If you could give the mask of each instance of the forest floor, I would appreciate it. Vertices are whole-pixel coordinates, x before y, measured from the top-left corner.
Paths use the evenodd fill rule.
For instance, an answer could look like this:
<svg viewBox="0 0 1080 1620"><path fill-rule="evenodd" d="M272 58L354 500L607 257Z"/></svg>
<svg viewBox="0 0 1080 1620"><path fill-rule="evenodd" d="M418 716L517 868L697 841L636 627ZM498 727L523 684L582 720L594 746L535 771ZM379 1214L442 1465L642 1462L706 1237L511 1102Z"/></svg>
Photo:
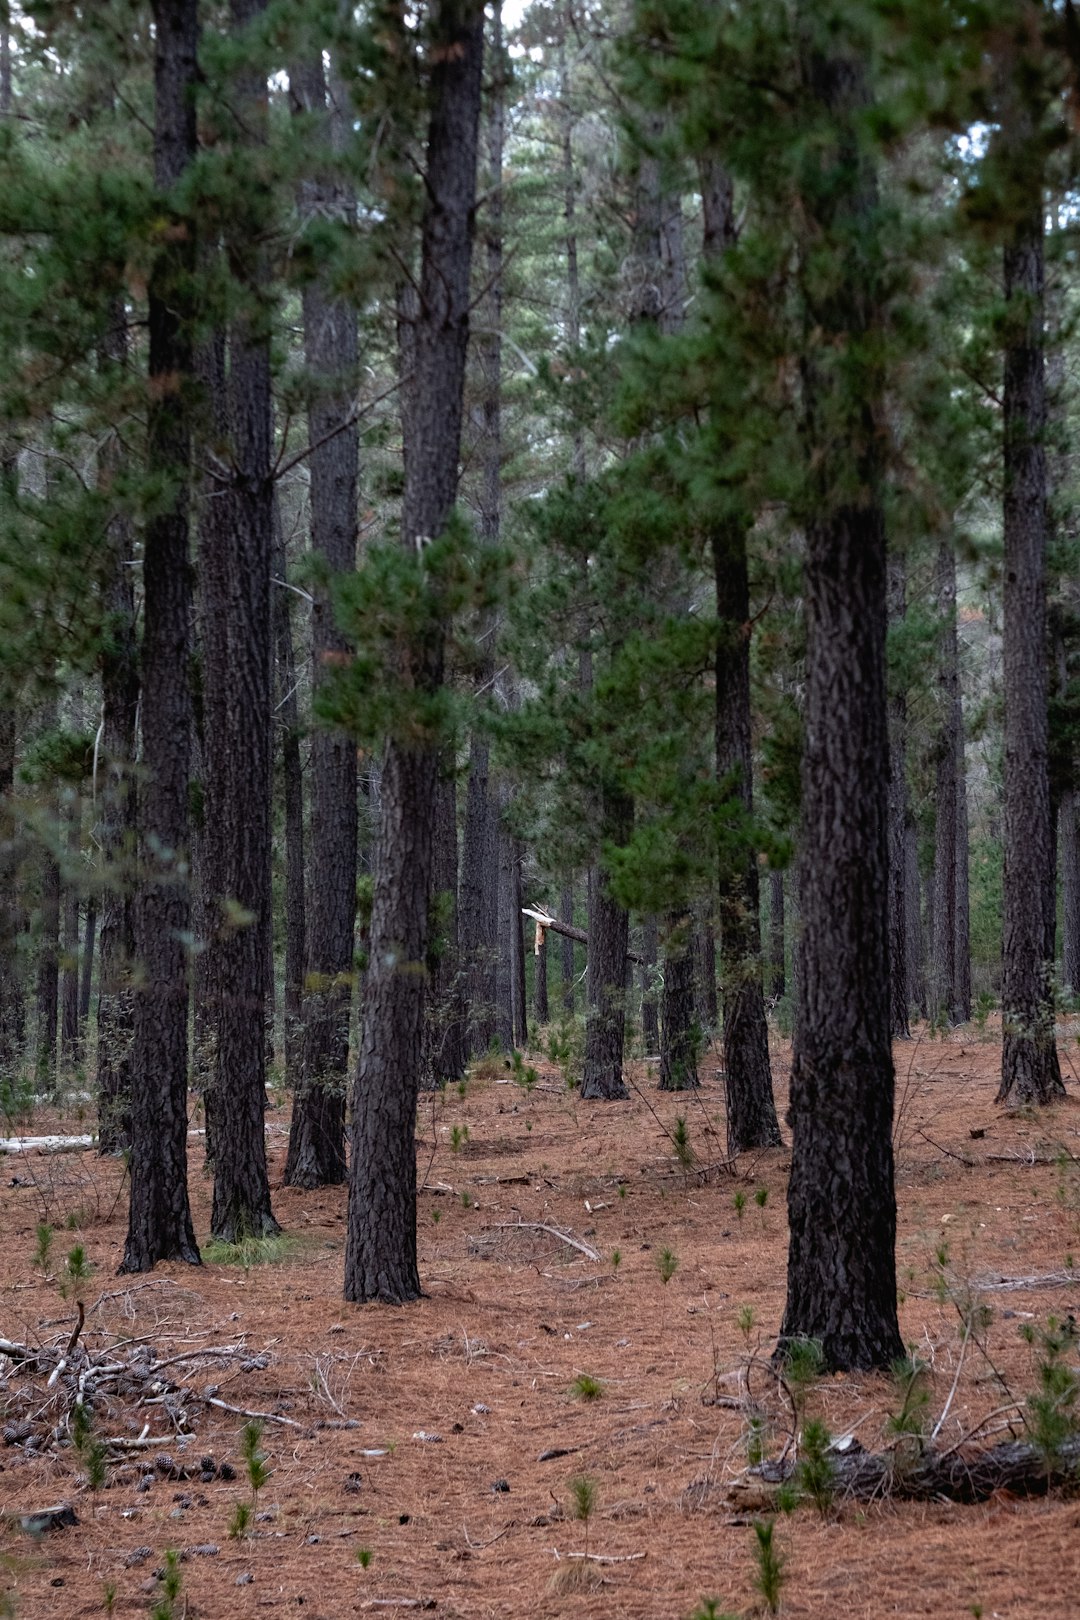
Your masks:
<svg viewBox="0 0 1080 1620"><path fill-rule="evenodd" d="M161 1448L135 1451L94 1497L71 1448L51 1443L63 1391L0 1358L0 1419L22 1443L0 1445L0 1509L22 1512L71 1501L79 1524L32 1539L11 1520L0 1534L0 1591L9 1588L17 1618L146 1614L164 1595L157 1573L169 1548L182 1554L175 1618L303 1614L307 1620L430 1609L443 1616L687 1620L707 1597L743 1616L756 1608L753 1512L732 1502L731 1483L746 1466L749 1430L740 1374L772 1416L765 1447L779 1453L791 1416L765 1364L784 1304L786 1151L767 1152L723 1170L723 1094L713 1056L698 1095L660 1096L652 1064L632 1065L635 1092L627 1104L582 1104L547 1063L529 1094L496 1065L421 1107L418 1137L422 1302L405 1309L347 1306L342 1299L345 1189L303 1194L281 1188L288 1114L275 1107L268 1119L276 1211L290 1240L277 1264L163 1266L148 1279L116 1279L126 1222L122 1166L83 1150L6 1156L0 1180L0 1338L64 1346L76 1314L57 1286L70 1245L81 1242L93 1272L82 1285L89 1352L176 1358L167 1376L194 1393L186 1408L193 1437L167 1440L174 1478L151 1466ZM992 1441L1038 1381L1037 1356L1019 1330L1080 1311L1080 1087L1069 1053L1080 1055L1075 1028L1062 1028L1069 1101L1033 1116L994 1106L1000 1050L993 1026L898 1044L896 1132L902 1334L929 1365L929 1426L946 1410L939 1446L976 1432ZM836 1502L824 1517L808 1505L777 1521L776 1539L786 1559L781 1612L788 1617L981 1616L1050 1620L1080 1613L1080 1500L998 1496L980 1505ZM804 1410L871 1449L892 1444L886 1424L902 1398L888 1378L843 1376L809 1383ZM230 1405L291 1420L266 1424L261 1441L270 1469L249 1534L229 1538L235 1503L251 1499L239 1447L242 1418L196 1400L210 1382ZM141 1405L139 1385L98 1399L95 1423L102 1437L172 1434L165 1406ZM208 1230L211 1191L193 1138L192 1194L199 1237ZM77 1116L38 1111L20 1127L26 1135L87 1129ZM569 1482L581 1474L595 1481L596 1502L586 1530L589 1561ZM235 1480L175 1477L206 1454L234 1465ZM695 1167L681 1168L672 1145L677 1115L685 1118ZM45 1270L34 1259L39 1222L58 1228ZM778 1098L784 1100L791 1049L774 1042ZM975 1303L990 1308L965 1348L965 1324ZM595 1248L596 1261L541 1225Z"/></svg>

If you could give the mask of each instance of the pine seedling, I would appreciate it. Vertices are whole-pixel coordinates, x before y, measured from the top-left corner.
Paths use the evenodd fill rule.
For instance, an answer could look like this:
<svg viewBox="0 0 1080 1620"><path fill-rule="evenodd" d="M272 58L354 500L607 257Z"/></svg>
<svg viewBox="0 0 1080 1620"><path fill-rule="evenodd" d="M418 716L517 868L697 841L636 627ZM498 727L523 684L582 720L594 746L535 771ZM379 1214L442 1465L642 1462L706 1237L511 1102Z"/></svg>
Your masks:
<svg viewBox="0 0 1080 1620"><path fill-rule="evenodd" d="M666 1286L674 1276L678 1266L678 1259L674 1252L666 1246L656 1255L655 1264L662 1282Z"/></svg>
<svg viewBox="0 0 1080 1620"><path fill-rule="evenodd" d="M835 1487L835 1467L830 1451L832 1436L822 1420L812 1419L804 1425L801 1437L796 1481L799 1488L814 1504L824 1518L833 1502Z"/></svg>
<svg viewBox="0 0 1080 1620"><path fill-rule="evenodd" d="M168 1549L165 1554L165 1567L162 1579L162 1594L151 1611L151 1620L176 1620L177 1612L177 1603L180 1597L182 1584L182 1576L179 1553L174 1549Z"/></svg>
<svg viewBox="0 0 1080 1620"><path fill-rule="evenodd" d="M103 1585L102 1597L104 1610L107 1616L111 1617L114 1613L117 1594L116 1582L106 1581Z"/></svg>
<svg viewBox="0 0 1080 1620"><path fill-rule="evenodd" d="M1069 1351L1075 1349L1077 1330L1071 1318L1062 1326L1051 1316L1045 1330L1040 1329L1031 1337L1039 1343L1041 1353L1037 1365L1039 1386L1027 1399L1027 1423L1033 1442L1044 1458L1049 1473L1059 1461L1063 1446L1077 1431L1077 1404L1080 1397L1080 1374L1065 1358Z"/></svg>
<svg viewBox="0 0 1080 1620"><path fill-rule="evenodd" d="M583 1524L584 1532L584 1555L588 1559L589 1522L596 1506L598 1495L596 1481L588 1475L577 1475L569 1481L572 1517Z"/></svg>
<svg viewBox="0 0 1080 1620"><path fill-rule="evenodd" d="M736 1217L741 1222L743 1218L747 1200L744 1192L740 1189L735 1192L733 1200Z"/></svg>
<svg viewBox="0 0 1080 1620"><path fill-rule="evenodd" d="M808 1388L820 1378L824 1367L824 1353L820 1341L811 1337L799 1335L788 1339L783 1348L785 1376L797 1398L805 1393Z"/></svg>
<svg viewBox="0 0 1080 1620"><path fill-rule="evenodd" d="M460 1193L460 1201L463 1208L467 1210L471 1208L473 1204L473 1200L469 1191L466 1189Z"/></svg>
<svg viewBox="0 0 1080 1620"><path fill-rule="evenodd" d="M694 1152L690 1140L686 1117L681 1115L676 1117L672 1134L672 1140L679 1165L685 1174L692 1168L695 1160Z"/></svg>
<svg viewBox="0 0 1080 1620"><path fill-rule="evenodd" d="M738 1620L738 1617L728 1612L719 1610L715 1599L703 1599L689 1620Z"/></svg>
<svg viewBox="0 0 1080 1620"><path fill-rule="evenodd" d="M228 1527L228 1535L230 1539L239 1540L248 1534L251 1528L253 1520L253 1511L251 1502L239 1501L234 1504Z"/></svg>
<svg viewBox="0 0 1080 1620"><path fill-rule="evenodd" d="M49 1274L49 1268L54 1234L54 1230L50 1223L40 1222L36 1228L35 1246L33 1261L36 1268L47 1278Z"/></svg>
<svg viewBox="0 0 1080 1620"><path fill-rule="evenodd" d="M469 1134L468 1125L463 1126L456 1124L451 1128L450 1139L451 1150L456 1153L460 1150L464 1143L468 1140Z"/></svg>
<svg viewBox="0 0 1080 1620"><path fill-rule="evenodd" d="M257 1512L258 1494L272 1475L266 1455L261 1448L263 1425L260 1421L253 1419L247 1422L241 1432L241 1451L252 1495L252 1515Z"/></svg>
<svg viewBox="0 0 1080 1620"><path fill-rule="evenodd" d="M601 1380L588 1373L579 1373L571 1385L571 1393L575 1398L585 1401L594 1401L600 1399L604 1392L604 1386Z"/></svg>
<svg viewBox="0 0 1080 1620"><path fill-rule="evenodd" d="M754 1521L755 1544L753 1549L756 1567L753 1585L761 1595L770 1614L778 1614L782 1589L786 1578L784 1572L785 1559L775 1544L775 1519Z"/></svg>
<svg viewBox="0 0 1080 1620"><path fill-rule="evenodd" d="M619 1248L615 1248L612 1252L611 1257L612 1266L614 1271L618 1271L622 1261L622 1253Z"/></svg>
<svg viewBox="0 0 1080 1620"><path fill-rule="evenodd" d="M62 1297L78 1299L82 1291L83 1284L90 1278L92 1269L86 1258L85 1250L82 1244L76 1244L69 1251L65 1259L60 1288Z"/></svg>
<svg viewBox="0 0 1080 1620"><path fill-rule="evenodd" d="M748 1419L746 1441L746 1454L748 1466L752 1468L759 1466L764 1459L765 1443L765 1419L760 1413L752 1413Z"/></svg>
<svg viewBox="0 0 1080 1620"><path fill-rule="evenodd" d="M756 1317L752 1306L746 1304L739 1309L737 1320L737 1325L748 1347L751 1334L756 1323Z"/></svg>
<svg viewBox="0 0 1080 1620"><path fill-rule="evenodd" d="M901 1401L900 1409L888 1417L886 1430L897 1437L912 1436L921 1442L924 1433L925 1419L930 1397L926 1381L927 1365L914 1355L899 1358L891 1365L891 1375Z"/></svg>
<svg viewBox="0 0 1080 1620"><path fill-rule="evenodd" d="M754 1201L761 1215L762 1228L764 1229L765 1221L765 1211L769 1195L767 1187L760 1187L755 1192L754 1197Z"/></svg>
<svg viewBox="0 0 1080 1620"><path fill-rule="evenodd" d="M370 1567L373 1560L373 1551L368 1547L362 1547L357 1550L356 1558L362 1569L366 1570Z"/></svg>

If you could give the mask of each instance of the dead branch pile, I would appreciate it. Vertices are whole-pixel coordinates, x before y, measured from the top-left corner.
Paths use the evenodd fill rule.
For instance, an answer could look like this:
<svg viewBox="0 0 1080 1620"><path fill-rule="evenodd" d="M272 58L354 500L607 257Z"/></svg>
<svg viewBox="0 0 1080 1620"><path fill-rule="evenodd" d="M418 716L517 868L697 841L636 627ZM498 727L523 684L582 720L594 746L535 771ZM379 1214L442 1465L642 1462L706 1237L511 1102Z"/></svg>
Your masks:
<svg viewBox="0 0 1080 1620"><path fill-rule="evenodd" d="M215 1367L233 1374L265 1371L272 1359L267 1351L254 1353L241 1336L236 1342L221 1344L183 1342L160 1356L146 1340L118 1339L92 1350L80 1339L86 1316L81 1304L73 1330L53 1342L34 1345L0 1337L0 1391L7 1416L0 1436L4 1445L40 1455L72 1446L77 1425L76 1411L79 1407L111 1466L125 1465L133 1474L159 1475L173 1480L234 1478L228 1464L217 1465L211 1455L196 1456L198 1423L210 1407L244 1418L283 1424L307 1433L305 1426L278 1413L252 1411L221 1398L221 1384L204 1381Z"/></svg>

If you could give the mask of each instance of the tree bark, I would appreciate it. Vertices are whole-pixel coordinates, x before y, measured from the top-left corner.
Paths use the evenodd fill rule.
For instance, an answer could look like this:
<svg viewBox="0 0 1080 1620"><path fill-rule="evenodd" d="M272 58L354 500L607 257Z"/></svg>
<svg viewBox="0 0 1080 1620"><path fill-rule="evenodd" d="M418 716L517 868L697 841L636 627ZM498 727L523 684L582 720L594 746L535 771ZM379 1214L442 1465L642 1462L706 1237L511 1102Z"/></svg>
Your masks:
<svg viewBox="0 0 1080 1620"><path fill-rule="evenodd" d="M274 1234L280 1229L272 1213L265 1144L266 1070L265 1010L267 1001L271 896L271 784L272 780L271 561L273 546L270 341L266 313L265 220L259 217L257 189L252 216L230 222L225 241L230 273L244 300L230 326L227 390L231 467L218 493L226 518L214 538L218 551L204 596L206 837L217 905L209 946L214 1034L212 1098L214 1185L210 1231L227 1244ZM266 83L258 68L244 65L233 80L238 115L232 138L238 151L249 153L265 141ZM231 25L237 39L265 8L265 0L230 0Z"/></svg>
<svg viewBox="0 0 1080 1620"><path fill-rule="evenodd" d="M407 738L390 737L384 755L370 952L360 1059L354 1094L345 1285L347 1300L400 1303L420 1296L416 1243L415 1115L422 1049L439 737L422 731ZM407 435L401 541L407 554L422 555L428 543L442 538L456 497L467 340L484 36L482 0L437 0L430 17L429 116L419 298L414 335L413 387L409 390L415 430ZM423 696L436 696L444 680L445 608L436 597L424 635L402 645L402 681Z"/></svg>
<svg viewBox="0 0 1080 1620"><path fill-rule="evenodd" d="M309 1188L345 1181L345 1112L354 952L358 834L356 746L343 730L319 726L312 736L310 761L311 801L302 1070L294 1096L285 1184ZM308 414L312 554L321 565L312 607L312 683L316 701L334 667L349 658L350 644L336 624L332 595L334 577L351 573L356 566L359 432L356 424L343 428L350 414L359 357L356 307L332 296L318 276L305 286L303 296L305 355L312 391ZM307 117L328 158L333 136L321 56L289 74L294 109ZM347 187L324 171L301 186L300 207L305 218L354 219L356 201Z"/></svg>
<svg viewBox="0 0 1080 1620"><path fill-rule="evenodd" d="M548 982L548 951L546 930L537 929L534 946L534 994L533 1003L535 1024L539 1027L545 1027L550 1021Z"/></svg>
<svg viewBox="0 0 1080 1620"><path fill-rule="evenodd" d="M80 1029L79 1006L80 984L80 896L78 880L82 814L81 797L76 793L66 805L64 813L67 878L63 884L60 993L61 1033L61 1070L70 1074L80 1061Z"/></svg>
<svg viewBox="0 0 1080 1620"><path fill-rule="evenodd" d="M573 938L563 933L561 948L561 963L562 985L561 997L563 1013L569 1017L573 1017L576 1005L575 984L576 975ZM564 924L573 925L574 909L574 891L572 883L568 883L563 888L560 899L560 919Z"/></svg>
<svg viewBox="0 0 1080 1620"><path fill-rule="evenodd" d="M770 995L778 1003L786 994L785 911L784 886L784 872L774 867L769 873L770 885L769 970Z"/></svg>
<svg viewBox="0 0 1080 1620"><path fill-rule="evenodd" d="M190 704L188 655L191 585L188 546L190 483L190 430L186 390L193 371L188 302L195 259L192 223L178 214L170 196L196 155L197 0L155 0L155 185L176 228L162 233L149 287L148 469L172 493L149 518L144 531L142 686L143 783L139 795L141 881L135 904L135 938L141 974L135 996L133 1049L129 1226L121 1272L148 1271L161 1259L199 1263L187 1192L187 935L190 917L185 851L189 833Z"/></svg>
<svg viewBox="0 0 1080 1620"><path fill-rule="evenodd" d="M956 616L956 582L955 559L951 546L944 541L939 549L937 564L937 609L941 620L938 677L940 723L937 744L935 804L936 810L934 888L933 983L933 1012L939 1019L962 1022L957 946L962 932L958 909L960 830L960 798L964 783L963 728Z"/></svg>
<svg viewBox="0 0 1080 1620"><path fill-rule="evenodd" d="M701 1028L695 1009L693 958L691 946L692 918L689 913L675 914L668 917L664 953L664 972L661 1002L661 1021L663 1038L660 1047L661 1062L659 1086L660 1091L680 1091L698 1087L697 1054L701 1039Z"/></svg>
<svg viewBox="0 0 1080 1620"><path fill-rule="evenodd" d="M590 870L586 1038L581 1096L586 1099L624 1100L629 1094L622 1077L625 1018L625 991L629 922L628 912L609 892L606 876L599 867ZM631 832L633 814L632 803L617 792L605 791L602 821L612 841L619 845Z"/></svg>
<svg viewBox="0 0 1080 1620"><path fill-rule="evenodd" d="M461 899L461 948L467 971L468 1049L472 1057L486 1052L496 1037L496 966L498 931L498 838L489 775L489 745L485 735L474 727L470 737L470 753L462 854Z"/></svg>
<svg viewBox="0 0 1080 1620"><path fill-rule="evenodd" d="M295 1089L302 1081L303 1045L303 1003L307 928L305 887L304 792L293 619L295 593L287 588L287 561L279 499L274 492L274 546L272 595L276 660L275 712L280 730L285 852L285 956L283 998L283 1047L286 1084Z"/></svg>
<svg viewBox="0 0 1080 1620"><path fill-rule="evenodd" d="M1063 899L1062 956L1062 979L1066 993L1074 997L1080 994L1080 827L1078 823L1077 793L1070 787L1062 795L1058 813L1058 857Z"/></svg>
<svg viewBox="0 0 1080 1620"><path fill-rule="evenodd" d="M1053 966L1055 921L1054 856L1048 757L1047 621L1045 567L1048 534L1044 330L1043 177L1040 138L1019 81L1022 62L1006 65L1014 81L1006 89L1001 128L1001 149L1012 183L1009 200L1017 206L1003 251L1005 327L1003 426L1004 478L1004 824L1002 1046L1001 1102L1045 1104L1064 1094L1055 1037Z"/></svg>
<svg viewBox="0 0 1080 1620"><path fill-rule="evenodd" d="M907 783L907 701L903 681L894 680L888 698L889 766L888 820L889 830L889 883L888 898L890 989L890 1028L893 1039L910 1039L910 968L908 958L907 884L905 857L905 842L909 811ZM892 554L887 563L887 610L889 627L900 627L906 615L906 565L902 555Z"/></svg>
<svg viewBox="0 0 1080 1620"><path fill-rule="evenodd" d="M641 1019L644 1050L647 1056L660 1055L659 1001L657 979L657 972L659 949L659 930L656 916L650 913L645 919L642 932L642 956L640 980L641 988Z"/></svg>
<svg viewBox="0 0 1080 1620"><path fill-rule="evenodd" d="M16 879L19 861L14 795L16 752L16 718L14 705L9 698L0 709L0 1075L9 1076L20 1064L25 1035L25 1006L18 958L19 906L16 891Z"/></svg>
<svg viewBox="0 0 1080 1620"><path fill-rule="evenodd" d="M858 52L805 7L800 48L802 88L816 141L801 169L803 345L801 364L805 493L806 735L802 772L803 860L801 871L803 943L791 1085L792 1166L788 1188L789 1242L786 1304L777 1353L800 1335L819 1340L829 1370L888 1367L903 1351L897 1320L895 1269L896 1212L891 1131L894 1087L889 1017L886 636L886 549L883 507L883 379L864 357L880 331L875 233L876 181L857 134L869 100L864 67ZM855 386L848 370L855 345L863 356ZM859 873L857 903L851 884Z"/></svg>

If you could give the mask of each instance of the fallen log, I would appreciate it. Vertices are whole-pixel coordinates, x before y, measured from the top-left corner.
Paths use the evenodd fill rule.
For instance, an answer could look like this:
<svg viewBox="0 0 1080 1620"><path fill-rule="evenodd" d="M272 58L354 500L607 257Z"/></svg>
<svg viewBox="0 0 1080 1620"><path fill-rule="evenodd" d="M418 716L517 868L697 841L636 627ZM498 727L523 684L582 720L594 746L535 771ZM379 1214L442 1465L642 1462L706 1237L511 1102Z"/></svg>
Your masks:
<svg viewBox="0 0 1080 1620"><path fill-rule="evenodd" d="M964 1444L945 1449L927 1449L916 1455L904 1447L881 1453L866 1451L855 1441L843 1453L831 1452L832 1493L836 1501L890 1497L917 1500L944 1499L966 1505L985 1501L1001 1490L1022 1497L1044 1496L1051 1490L1074 1486L1080 1477L1080 1435L1067 1439L1051 1457L1028 1441L1009 1440L985 1449ZM767 1461L738 1475L726 1492L733 1506L748 1511L769 1511L774 1507L776 1494L785 1483L798 1481L797 1463Z"/></svg>
<svg viewBox="0 0 1080 1620"><path fill-rule="evenodd" d="M537 923L540 928L554 932L588 946L588 935L586 931L564 922L534 908L521 907L522 914ZM631 950L627 950L627 959L641 966L644 958Z"/></svg>

